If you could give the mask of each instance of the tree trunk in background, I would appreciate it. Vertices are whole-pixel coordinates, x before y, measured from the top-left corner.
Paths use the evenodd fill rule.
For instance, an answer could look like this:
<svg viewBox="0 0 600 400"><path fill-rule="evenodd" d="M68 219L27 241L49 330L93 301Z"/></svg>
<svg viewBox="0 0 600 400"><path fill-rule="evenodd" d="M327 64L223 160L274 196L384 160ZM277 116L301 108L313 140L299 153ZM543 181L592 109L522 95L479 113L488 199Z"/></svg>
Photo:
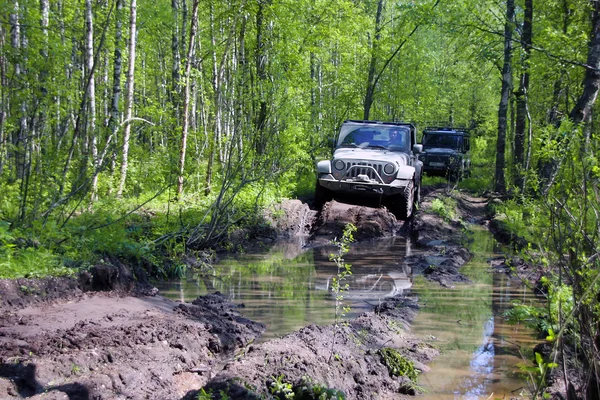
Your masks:
<svg viewBox="0 0 600 400"><path fill-rule="evenodd" d="M8 85L7 76L7 59L5 54L0 54L0 175L1 177L7 160L5 128L7 116L7 112L9 108L7 103L8 99L7 92ZM3 26L0 23L0 47L4 48L6 44L6 34Z"/></svg>
<svg viewBox="0 0 600 400"><path fill-rule="evenodd" d="M569 114L569 117L575 126L584 123L591 121L591 116L592 110L600 89L600 2L596 1L591 1L593 9L592 28L589 45L586 65L589 66L586 70L582 84L583 90L575 105ZM539 193L542 197L547 195L558 174L563 158L557 159L546 160L539 165L540 181Z"/></svg>
<svg viewBox="0 0 600 400"><path fill-rule="evenodd" d="M528 94L530 77L529 72L530 67L529 62L532 40L533 0L525 0L525 4L523 30L521 42L523 48L522 71L520 79L519 90L515 93L516 101L516 121L514 143L514 182L517 188L523 193L524 189L525 175L527 172L525 169L525 137L527 125Z"/></svg>
<svg viewBox="0 0 600 400"><path fill-rule="evenodd" d="M191 70L194 55L195 39L197 29L198 17L198 10L199 0L194 0L192 14L192 18L190 32L190 40L188 46L188 51L186 63L185 78L184 76L185 82L184 90L185 92L183 108L183 121L181 145L180 149L179 170L177 193L179 199L183 191L185 161L189 123L190 90L191 84L190 80Z"/></svg>
<svg viewBox="0 0 600 400"><path fill-rule="evenodd" d="M375 32L373 40L371 44L371 56L368 73L367 83L367 87L363 105L364 110L363 117L364 120L368 120L370 116L370 110L373 103L376 84L376 69L378 54L380 35L382 14L383 12L383 0L378 0L375 24Z"/></svg>
<svg viewBox="0 0 600 400"><path fill-rule="evenodd" d="M115 45L114 54L113 77L112 97L110 103L110 114L108 124L108 128L111 138L117 143L116 135L119 124L119 104L121 93L122 54L121 48L123 28L122 17L124 5L124 0L117 0L116 3L115 26ZM116 162L116 146L111 145L112 148L111 153L111 178L114 170L114 165ZM113 192L109 190L109 196Z"/></svg>
<svg viewBox="0 0 600 400"><path fill-rule="evenodd" d="M501 97L498 114L498 124L497 147L495 173L495 191L501 193L506 193L505 170L505 155L507 127L507 117L509 104L510 94L512 87L512 68L511 64L512 52L512 37L514 26L514 15L515 11L514 0L507 0L506 11L506 18L504 34L504 60L502 72L502 80Z"/></svg>
<svg viewBox="0 0 600 400"><path fill-rule="evenodd" d="M26 120L23 115L20 120L20 127L19 131L11 141L14 147L13 153L15 176L16 179L22 179L24 174L24 164L21 159L24 156L22 148L22 141L25 133L23 129L26 129ZM9 15L11 46L15 53L19 54L21 39L21 27L19 21L20 8L18 1L14 1L13 6L13 12ZM15 80L19 81L22 71L22 67L19 59L14 65L14 70ZM9 159L11 155L9 152Z"/></svg>
<svg viewBox="0 0 600 400"><path fill-rule="evenodd" d="M176 110L176 114L179 115L179 103L181 94L180 85L180 76L181 56L180 47L179 16L179 0L172 0L171 4L172 6L173 21L172 42L171 46L172 56L172 71L171 75L172 81L172 88L169 97L172 101ZM184 24L185 26L185 19Z"/></svg>
<svg viewBox="0 0 600 400"><path fill-rule="evenodd" d="M120 181L117 193L117 197L121 198L124 188L127 174L129 145L131 126L131 120L133 112L134 96L134 75L135 69L136 47L137 36L136 35L137 9L136 0L131 0L130 11L130 33L129 58L126 88L126 108L125 125L123 139L122 155L121 174Z"/></svg>
<svg viewBox="0 0 600 400"><path fill-rule="evenodd" d="M256 151L260 154L265 153L266 134L265 130L267 117L267 69L268 57L266 49L265 32L265 18L264 14L266 6L271 4L271 0L258 0L258 8L256 16L256 65L257 83L256 85L258 92L255 96L259 99L255 111Z"/></svg>
<svg viewBox="0 0 600 400"><path fill-rule="evenodd" d="M90 201L93 203L97 198L97 186L98 174L94 172L99 169L98 161L98 141L96 133L96 109L95 88L94 65L94 46L93 21L92 0L85 0L86 41L86 71L90 80L88 91L89 106L87 131L91 141L90 145L91 147L92 160L94 168L91 186L91 190Z"/></svg>

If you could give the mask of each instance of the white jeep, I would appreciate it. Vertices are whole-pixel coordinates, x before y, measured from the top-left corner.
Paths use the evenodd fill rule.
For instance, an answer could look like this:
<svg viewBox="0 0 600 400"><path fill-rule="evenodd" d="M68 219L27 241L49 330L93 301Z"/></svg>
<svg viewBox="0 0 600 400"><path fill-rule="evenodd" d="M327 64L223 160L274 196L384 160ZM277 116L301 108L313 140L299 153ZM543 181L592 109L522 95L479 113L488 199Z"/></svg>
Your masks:
<svg viewBox="0 0 600 400"><path fill-rule="evenodd" d="M384 204L400 219L407 219L412 215L414 206L420 199L420 192L423 163L418 160L418 155L422 150L422 145L416 143L416 127L409 123L346 120L341 126L332 159L317 162L317 178L315 194L315 206L320 208L326 202L338 195L348 195L374 198L379 200L379 204Z"/></svg>

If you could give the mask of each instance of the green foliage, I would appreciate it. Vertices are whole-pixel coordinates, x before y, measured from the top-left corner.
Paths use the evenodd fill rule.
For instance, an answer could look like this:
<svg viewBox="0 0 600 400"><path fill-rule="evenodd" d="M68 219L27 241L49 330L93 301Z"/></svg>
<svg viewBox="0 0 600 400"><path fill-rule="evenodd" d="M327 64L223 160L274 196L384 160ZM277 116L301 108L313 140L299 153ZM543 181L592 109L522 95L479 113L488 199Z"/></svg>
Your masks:
<svg viewBox="0 0 600 400"><path fill-rule="evenodd" d="M456 207L457 205L456 200L449 196L440 196L439 198L433 199L431 205L431 209L434 213L438 215L447 221L455 221L459 219L456 213Z"/></svg>
<svg viewBox="0 0 600 400"><path fill-rule="evenodd" d="M332 290L335 296L336 301L335 324L339 323L340 318L343 318L349 309L343 306L344 293L348 290L348 284L343 284L344 279L352 274L351 265L344 262L344 255L348 253L350 244L354 241L353 235L357 229L355 225L350 223L345 226L341 240L334 239L333 243L338 247L338 252L330 255L330 260L336 263L337 271L337 276L332 279Z"/></svg>
<svg viewBox="0 0 600 400"><path fill-rule="evenodd" d="M378 352L381 357L381 361L388 369L391 376L405 376L415 383L417 379L417 371L412 362L408 360L393 348L386 347L379 350Z"/></svg>
<svg viewBox="0 0 600 400"><path fill-rule="evenodd" d="M337 268L337 274L332 280L332 290L335 296L335 318L334 333L332 341L331 353L329 359L334 356L335 337L339 329L339 325L340 321L351 308L344 306L344 293L349 289L349 284L342 284L346 277L352 274L351 265L344 262L344 255L348 253L350 244L354 241L353 233L357 230L355 225L348 223L344 229L342 237L339 241L337 238L332 242L338 249L337 253L331 254L328 258L335 263Z"/></svg>
<svg viewBox="0 0 600 400"><path fill-rule="evenodd" d="M546 314L544 308L523 304L517 300L512 302L512 306L509 310L505 311L504 316L509 324L515 324L524 323L533 328L547 330L551 329L546 318L545 319Z"/></svg>
<svg viewBox="0 0 600 400"><path fill-rule="evenodd" d="M212 400L212 390L208 390L208 392L203 388L201 388L196 397L196 400Z"/></svg>
<svg viewBox="0 0 600 400"><path fill-rule="evenodd" d="M558 364L551 362L545 361L543 357L540 353L536 352L535 357L534 365L523 363L519 364L518 366L521 372L527 374L529 379L533 384L533 391L534 395L533 398L535 398L535 394L540 393L542 389L546 386L546 379L550 370L550 369L558 367Z"/></svg>
<svg viewBox="0 0 600 400"><path fill-rule="evenodd" d="M273 394L276 398L281 400L294 399L295 395L292 389L292 384L285 381L285 376L281 375L277 377L271 377L272 381L269 386L269 390L271 394Z"/></svg>
<svg viewBox="0 0 600 400"><path fill-rule="evenodd" d="M537 245L542 245L547 238L550 222L547 214L538 202L534 200L526 198L520 199L510 199L494 206L496 214L495 218L501 221L506 225L506 229L513 234Z"/></svg>
<svg viewBox="0 0 600 400"><path fill-rule="evenodd" d="M309 377L303 377L301 383L294 390L296 400L345 400L345 395L342 391L314 382Z"/></svg>

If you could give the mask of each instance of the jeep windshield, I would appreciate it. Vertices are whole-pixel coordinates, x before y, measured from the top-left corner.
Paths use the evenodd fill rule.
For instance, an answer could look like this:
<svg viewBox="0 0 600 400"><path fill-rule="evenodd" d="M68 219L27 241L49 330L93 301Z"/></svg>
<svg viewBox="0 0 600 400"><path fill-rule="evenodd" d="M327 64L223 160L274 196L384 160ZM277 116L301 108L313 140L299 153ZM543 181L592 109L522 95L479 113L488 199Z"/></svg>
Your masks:
<svg viewBox="0 0 600 400"><path fill-rule="evenodd" d="M409 152L410 132L408 128L400 126L387 125L383 126L379 125L367 126L343 126L339 135L337 148L354 148L352 147L362 148L383 149L393 151Z"/></svg>
<svg viewBox="0 0 600 400"><path fill-rule="evenodd" d="M425 148L445 148L458 149L462 148L462 136L455 135L439 134L435 134L425 133L423 137L422 143Z"/></svg>

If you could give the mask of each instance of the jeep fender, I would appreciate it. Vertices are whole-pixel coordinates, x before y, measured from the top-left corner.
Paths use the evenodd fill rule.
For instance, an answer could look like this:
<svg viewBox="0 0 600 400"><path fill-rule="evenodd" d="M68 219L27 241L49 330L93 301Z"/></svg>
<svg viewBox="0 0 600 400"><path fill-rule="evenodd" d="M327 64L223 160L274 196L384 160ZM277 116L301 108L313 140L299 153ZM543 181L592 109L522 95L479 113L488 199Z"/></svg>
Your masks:
<svg viewBox="0 0 600 400"><path fill-rule="evenodd" d="M411 180L414 178L415 174L415 168L411 166L400 166L396 176L396 179L405 180Z"/></svg>
<svg viewBox="0 0 600 400"><path fill-rule="evenodd" d="M332 173L331 168L331 162L328 160L322 160L317 163L317 172L320 174L330 174Z"/></svg>

